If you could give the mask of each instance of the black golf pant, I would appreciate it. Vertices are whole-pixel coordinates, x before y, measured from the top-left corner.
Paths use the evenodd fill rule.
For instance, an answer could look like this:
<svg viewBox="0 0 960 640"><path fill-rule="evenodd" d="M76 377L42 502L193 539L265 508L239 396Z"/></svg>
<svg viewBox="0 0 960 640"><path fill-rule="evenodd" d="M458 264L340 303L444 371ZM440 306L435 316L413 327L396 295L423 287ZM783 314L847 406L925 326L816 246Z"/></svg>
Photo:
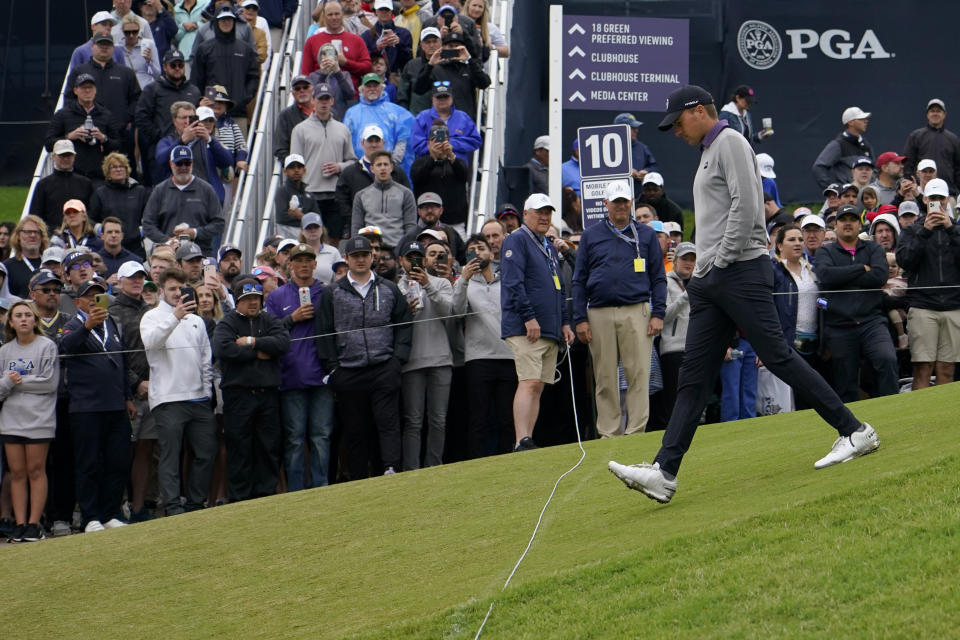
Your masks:
<svg viewBox="0 0 960 640"><path fill-rule="evenodd" d="M725 352L736 329L740 328L766 367L779 378L791 386L799 397L842 435L847 435L859 428L860 423L844 405L837 394L784 340L772 295L774 278L771 261L766 255L756 259L734 263L723 269L713 267L704 278L692 278L687 289L691 307L684 360L680 370L676 402L662 441L662 446L655 459L663 470L675 475L694 437L701 414L713 390Z"/></svg>

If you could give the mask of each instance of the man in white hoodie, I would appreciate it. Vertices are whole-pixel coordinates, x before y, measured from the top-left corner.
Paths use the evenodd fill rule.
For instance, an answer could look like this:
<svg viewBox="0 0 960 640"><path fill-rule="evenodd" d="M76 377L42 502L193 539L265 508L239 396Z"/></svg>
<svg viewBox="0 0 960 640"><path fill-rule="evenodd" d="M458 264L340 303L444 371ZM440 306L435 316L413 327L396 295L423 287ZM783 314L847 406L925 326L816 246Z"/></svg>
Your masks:
<svg viewBox="0 0 960 640"><path fill-rule="evenodd" d="M196 293L188 298L182 297L181 288L186 285L187 275L179 268L169 268L160 275L161 299L157 307L145 313L139 326L150 369L148 400L157 426L160 455L158 466L158 482L167 516L201 508L209 489L218 446L215 421L210 404L213 375L211 346L202 320L196 313ZM190 471L185 505L180 502L180 468L181 448L184 432L194 456Z"/></svg>

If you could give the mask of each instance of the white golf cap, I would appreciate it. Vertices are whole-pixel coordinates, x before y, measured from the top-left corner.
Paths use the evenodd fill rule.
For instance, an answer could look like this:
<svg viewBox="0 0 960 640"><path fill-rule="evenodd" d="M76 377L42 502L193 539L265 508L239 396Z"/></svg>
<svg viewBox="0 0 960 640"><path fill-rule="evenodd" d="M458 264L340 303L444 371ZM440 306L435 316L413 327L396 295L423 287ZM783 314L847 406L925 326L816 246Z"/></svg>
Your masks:
<svg viewBox="0 0 960 640"><path fill-rule="evenodd" d="M852 106L845 109L842 115L842 121L843 125L847 125L850 121L860 119L866 119L871 117L871 112L865 112L857 106Z"/></svg>
<svg viewBox="0 0 960 640"><path fill-rule="evenodd" d="M827 229L824 220L820 216L813 214L809 214L804 216L800 222L800 227L802 229L809 225L813 225L817 226L822 229Z"/></svg>
<svg viewBox="0 0 960 640"><path fill-rule="evenodd" d="M670 234L675 233L683 233L679 223L671 221L667 221L662 223L663 229L666 233Z"/></svg>
<svg viewBox="0 0 960 640"><path fill-rule="evenodd" d="M117 273L120 278L128 278L140 273L147 275L147 271L141 263L137 261L132 260L123 263L118 269Z"/></svg>
<svg viewBox="0 0 960 640"><path fill-rule="evenodd" d="M799 220L807 216L812 214L811 209L801 206L796 209L793 214L794 220Z"/></svg>
<svg viewBox="0 0 960 640"><path fill-rule="evenodd" d="M373 4L374 10L384 9L388 9L392 11L394 8L392 0L376 0Z"/></svg>
<svg viewBox="0 0 960 640"><path fill-rule="evenodd" d="M920 212L917 203L913 200L907 200L900 203L898 210L898 216L911 215L915 216L919 216Z"/></svg>
<svg viewBox="0 0 960 640"><path fill-rule="evenodd" d="M773 157L766 153L759 153L756 157L760 174L763 178L775 179L776 177L774 170L775 163Z"/></svg>
<svg viewBox="0 0 960 640"><path fill-rule="evenodd" d="M74 145L72 141L68 139L61 139L56 142L53 147L53 154L57 155L72 154L76 153Z"/></svg>
<svg viewBox="0 0 960 640"><path fill-rule="evenodd" d="M259 3L255 0L242 0L244 1L239 4L243 8L250 6L255 6L259 8Z"/></svg>
<svg viewBox="0 0 960 640"><path fill-rule="evenodd" d="M621 199L632 200L633 196L632 190L627 183L621 180L616 180L610 182L607 186L605 192L605 199L612 202L613 201Z"/></svg>
<svg viewBox="0 0 960 640"><path fill-rule="evenodd" d="M201 121L209 119L213 119L216 120L216 115L210 107L202 106L197 108L196 112L197 118Z"/></svg>
<svg viewBox="0 0 960 640"><path fill-rule="evenodd" d="M288 239L281 240L277 247L278 252L297 246L298 243L297 240L286 238Z"/></svg>
<svg viewBox="0 0 960 640"><path fill-rule="evenodd" d="M305 166L305 160L302 155L298 154L290 154L285 157L284 162L284 169L288 168L291 164L298 163Z"/></svg>
<svg viewBox="0 0 960 640"><path fill-rule="evenodd" d="M63 258L63 249L59 247L48 247L43 253L41 259L41 265L50 262L61 263Z"/></svg>
<svg viewBox="0 0 960 640"><path fill-rule="evenodd" d="M929 197L938 196L949 197L949 189L947 183L942 179L936 178L929 181L925 186L923 190L924 195L929 198Z"/></svg>
<svg viewBox="0 0 960 640"><path fill-rule="evenodd" d="M371 137L379 137L382 141L384 138L383 130L377 125L368 125L362 130L361 139L366 140Z"/></svg>
<svg viewBox="0 0 960 640"><path fill-rule="evenodd" d="M945 102L941 99L937 98L931 98L928 102L926 109L928 110L934 106L938 106L946 112Z"/></svg>
<svg viewBox="0 0 960 640"><path fill-rule="evenodd" d="M439 38L441 38L441 34L439 30L435 27L428 27L421 30L420 35L420 39L421 43L425 38L432 36Z"/></svg>
<svg viewBox="0 0 960 640"><path fill-rule="evenodd" d="M928 169L932 169L936 172L937 168L936 162L932 159L926 158L928 159L921 159L917 166L917 171L922 171Z"/></svg>
<svg viewBox="0 0 960 640"><path fill-rule="evenodd" d="M533 148L534 150L541 149L550 150L550 139L548 135L544 135L536 138L534 142Z"/></svg>
<svg viewBox="0 0 960 640"><path fill-rule="evenodd" d="M108 11L98 11L92 16L91 21L91 25L95 25L100 23L108 21L116 25L117 21Z"/></svg>
<svg viewBox="0 0 960 640"><path fill-rule="evenodd" d="M642 181L642 185L650 183L654 184L658 186L663 187L665 183L661 174L657 172L648 172L644 177Z"/></svg>
<svg viewBox="0 0 960 640"><path fill-rule="evenodd" d="M548 208L555 210L556 208L551 202L548 195L541 193L534 193L527 198L524 204L524 210Z"/></svg>

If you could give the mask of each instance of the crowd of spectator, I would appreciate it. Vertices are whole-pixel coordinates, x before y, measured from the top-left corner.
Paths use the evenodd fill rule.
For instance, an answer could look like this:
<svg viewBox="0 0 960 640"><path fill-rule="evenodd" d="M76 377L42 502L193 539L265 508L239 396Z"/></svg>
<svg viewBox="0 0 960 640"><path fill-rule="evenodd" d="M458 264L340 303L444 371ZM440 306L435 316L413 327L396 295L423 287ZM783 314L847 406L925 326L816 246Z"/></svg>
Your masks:
<svg viewBox="0 0 960 640"><path fill-rule="evenodd" d="M466 235L467 187L474 152L484 144L474 121L477 92L491 83L484 64L491 50L509 56L507 41L490 21L485 0L330 0L318 4L297 75L290 79L292 103L276 117L273 153L284 173L273 203L273 231L253 257L222 241L236 174L247 169L247 130L257 87L296 3L286 0L116 0L113 11L93 14L90 39L73 53L63 109L54 114L46 140L55 170L37 185L29 216L0 229L3 322L0 433L4 448L0 533L16 541L102 530L236 501L567 441L573 438L574 397L582 437L606 437L664 428L674 402L690 310L686 290L696 266L695 231L666 190L685 188L661 173L636 117L623 112L613 122L630 126L634 185L612 183L605 196L608 218L584 230L580 214L579 149L562 166L563 202L547 197L550 138L534 140L524 207L502 202L474 235ZM812 166L824 199L815 206L782 207L773 157L757 154L778 312L785 341L832 383L844 401L898 392L903 377L915 388L951 381L960 350L960 266L954 217L960 141L943 127L947 105L935 98L927 105L927 126L909 134L903 156L891 150L875 156L865 137L870 114L854 106L842 112L843 130ZM733 334L723 362L715 420L734 420L769 411L757 391L770 377L743 336ZM757 147L774 132L750 119L754 89L741 85L720 117ZM568 358L574 391L555 384L558 362ZM801 409L787 390L773 410Z"/></svg>

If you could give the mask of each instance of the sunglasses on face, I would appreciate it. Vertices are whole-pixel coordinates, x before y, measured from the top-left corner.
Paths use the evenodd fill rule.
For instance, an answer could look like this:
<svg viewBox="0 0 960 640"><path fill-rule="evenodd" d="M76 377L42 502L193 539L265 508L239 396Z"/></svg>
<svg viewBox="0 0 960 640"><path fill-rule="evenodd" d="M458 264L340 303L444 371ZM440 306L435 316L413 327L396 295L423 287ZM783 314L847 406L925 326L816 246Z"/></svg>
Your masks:
<svg viewBox="0 0 960 640"><path fill-rule="evenodd" d="M124 30L123 32L125 36L134 36L139 35L139 31L130 31Z"/></svg>
<svg viewBox="0 0 960 640"><path fill-rule="evenodd" d="M174 163L176 167L181 167L192 166L193 162L190 160L182 160Z"/></svg>
<svg viewBox="0 0 960 640"><path fill-rule="evenodd" d="M39 287L34 290L40 292L44 294L61 294L61 287Z"/></svg>
<svg viewBox="0 0 960 640"><path fill-rule="evenodd" d="M302 84L298 84L292 88L296 91L304 91L310 89L310 85Z"/></svg>
<svg viewBox="0 0 960 640"><path fill-rule="evenodd" d="M172 68L185 68L185 64L184 62L174 61L176 62L171 62L167 64Z"/></svg>

